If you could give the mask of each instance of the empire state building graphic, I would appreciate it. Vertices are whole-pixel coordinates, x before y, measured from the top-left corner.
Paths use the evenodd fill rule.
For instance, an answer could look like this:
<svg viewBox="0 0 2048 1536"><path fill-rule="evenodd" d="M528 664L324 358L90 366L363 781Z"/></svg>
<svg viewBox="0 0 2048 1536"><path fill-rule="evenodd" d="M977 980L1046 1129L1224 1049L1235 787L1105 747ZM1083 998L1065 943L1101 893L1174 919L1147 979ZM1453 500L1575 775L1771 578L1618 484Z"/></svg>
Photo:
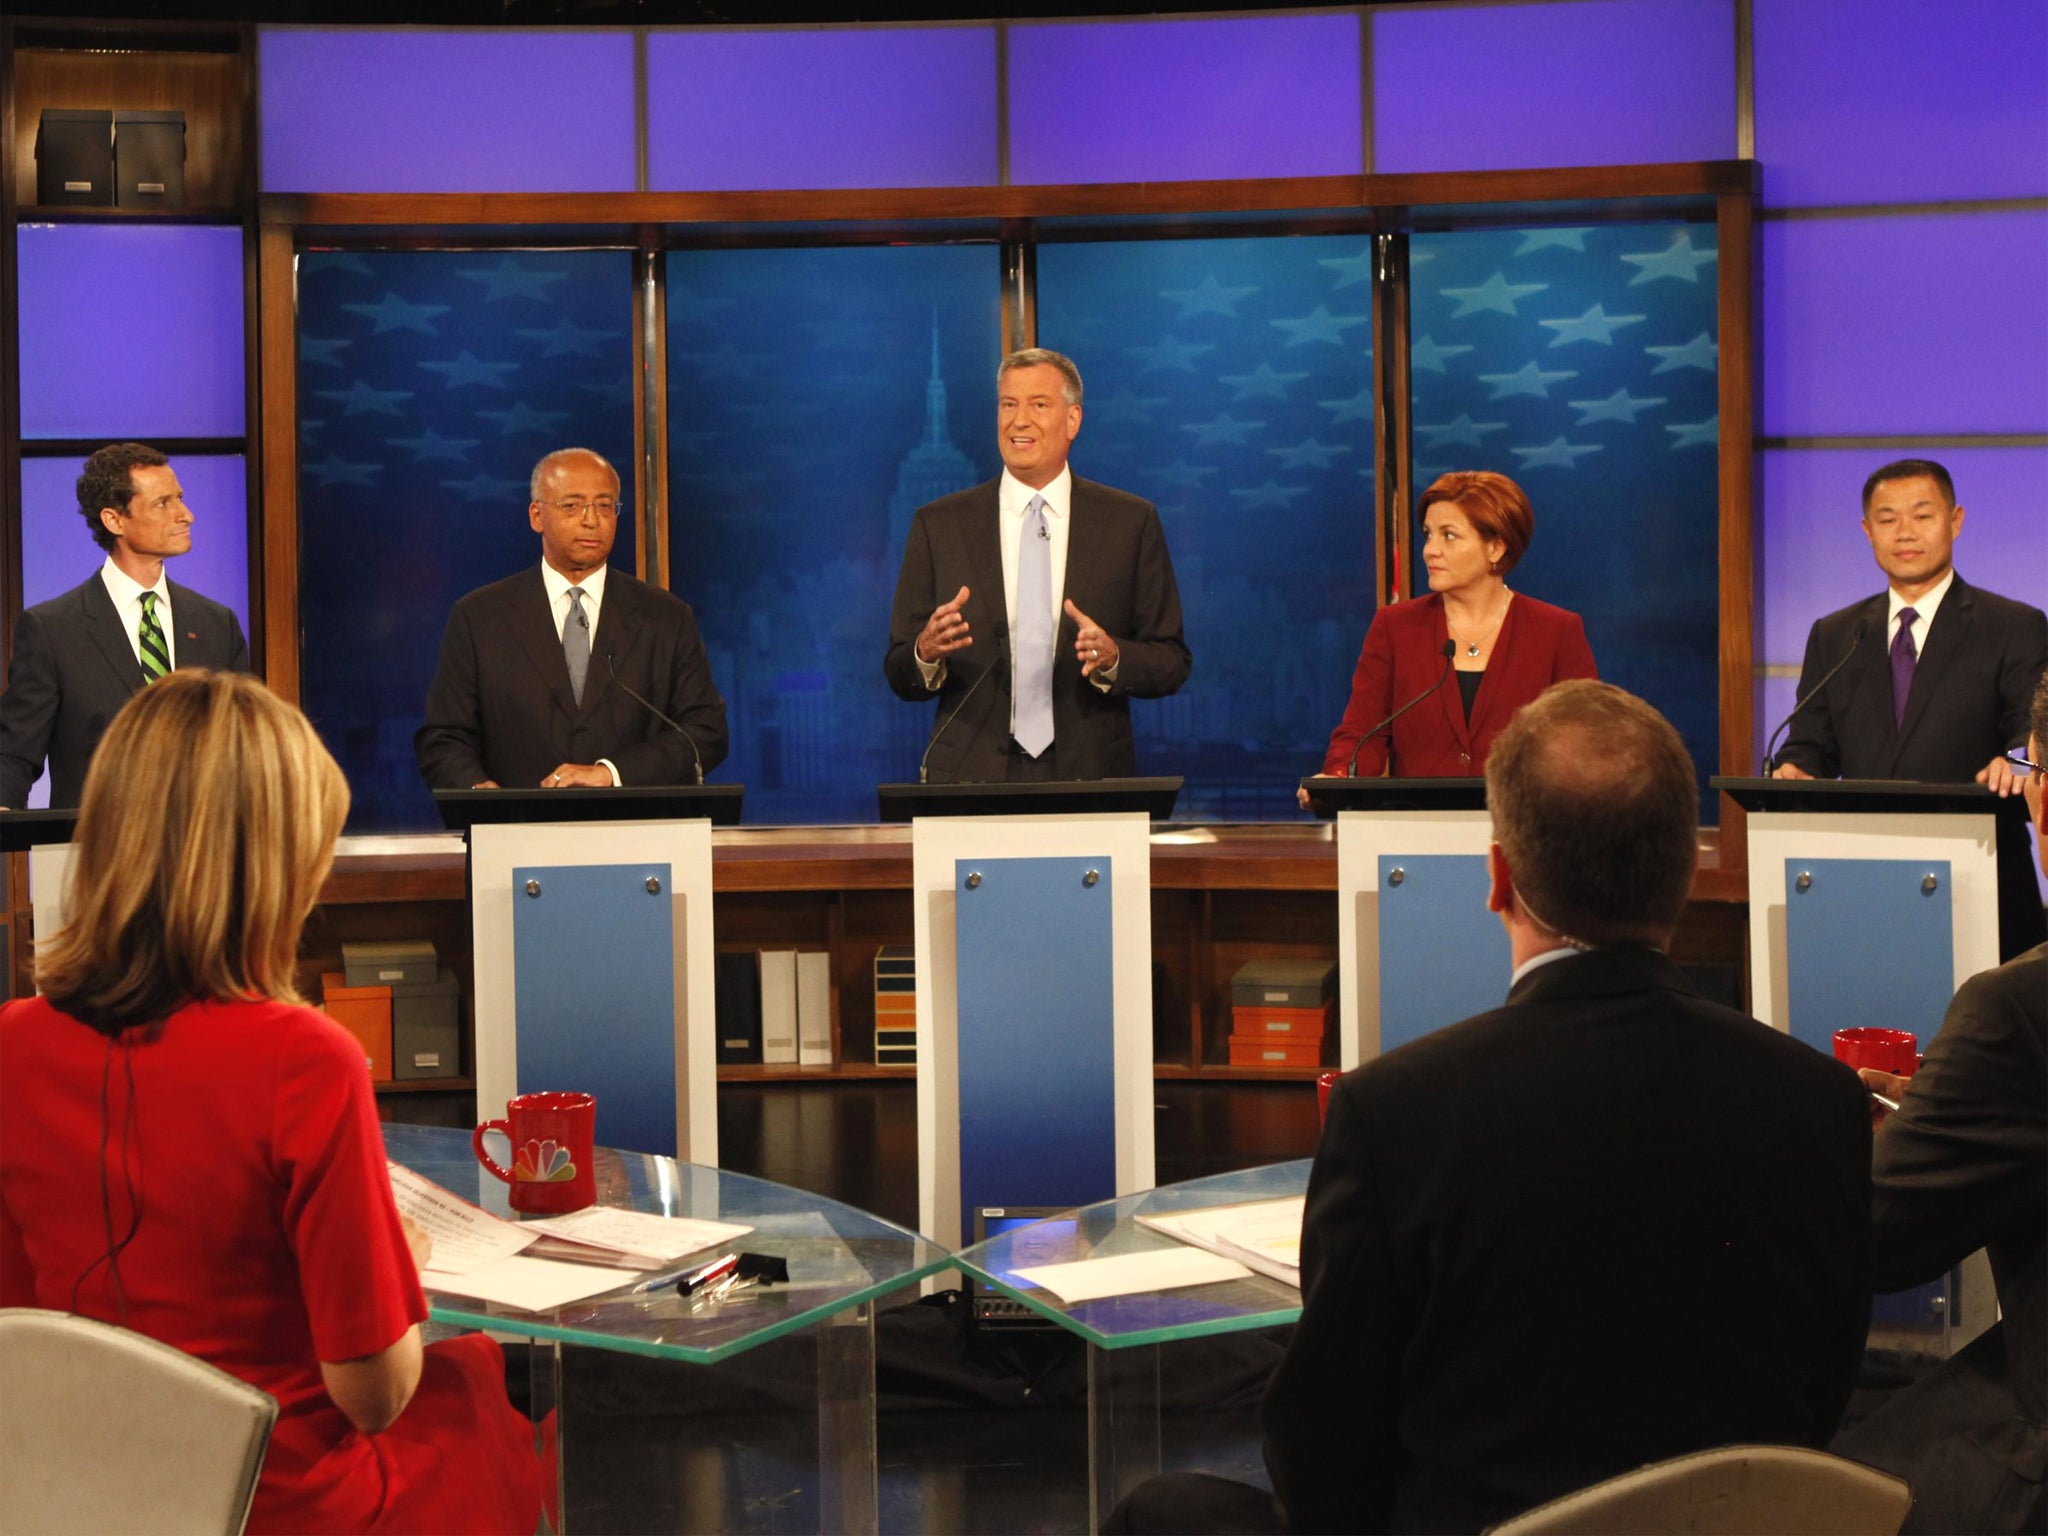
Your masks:
<svg viewBox="0 0 2048 1536"><path fill-rule="evenodd" d="M927 386L927 409L925 435L906 455L899 466L896 489L889 503L889 541L886 547L894 555L900 555L915 511L928 502L978 483L973 463L950 442L947 427L947 390L940 373L938 329L934 323L931 347L931 371Z"/></svg>

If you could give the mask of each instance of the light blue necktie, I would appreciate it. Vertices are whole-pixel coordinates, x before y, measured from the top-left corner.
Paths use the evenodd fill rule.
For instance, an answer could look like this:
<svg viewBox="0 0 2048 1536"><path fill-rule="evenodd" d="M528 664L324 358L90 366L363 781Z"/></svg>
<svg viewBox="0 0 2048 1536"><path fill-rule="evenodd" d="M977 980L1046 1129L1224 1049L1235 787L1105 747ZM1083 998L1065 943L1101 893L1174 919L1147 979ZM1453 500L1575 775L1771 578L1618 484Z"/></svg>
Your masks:
<svg viewBox="0 0 2048 1536"><path fill-rule="evenodd" d="M1053 741L1052 671L1054 640L1051 612L1051 552L1043 498L1035 495L1027 506L1021 529L1017 573L1017 606L1013 646L1015 685L1013 699L1013 735L1021 747L1033 757L1040 756Z"/></svg>

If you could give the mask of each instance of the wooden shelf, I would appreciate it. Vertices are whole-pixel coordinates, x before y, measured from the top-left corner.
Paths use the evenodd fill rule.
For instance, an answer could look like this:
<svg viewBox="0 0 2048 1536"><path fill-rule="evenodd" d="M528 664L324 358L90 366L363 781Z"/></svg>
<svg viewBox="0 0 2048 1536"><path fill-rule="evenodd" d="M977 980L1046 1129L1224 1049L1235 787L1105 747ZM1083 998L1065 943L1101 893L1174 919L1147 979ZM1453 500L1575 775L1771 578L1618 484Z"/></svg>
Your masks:
<svg viewBox="0 0 2048 1536"><path fill-rule="evenodd" d="M380 1096L400 1094L451 1092L474 1092L476 1085L472 1078L457 1078L395 1080L374 1084L374 1092Z"/></svg>
<svg viewBox="0 0 2048 1536"><path fill-rule="evenodd" d="M184 207L176 209L137 208L66 205L26 205L15 210L18 221L25 223L53 224L127 221L164 224L240 224L242 217L240 211L232 206Z"/></svg>
<svg viewBox="0 0 2048 1536"><path fill-rule="evenodd" d="M718 1081L722 1084L811 1082L822 1083L895 1079L913 1082L916 1070L914 1065L881 1065L865 1062L840 1062L831 1067L803 1067L787 1064L726 1063L718 1067Z"/></svg>

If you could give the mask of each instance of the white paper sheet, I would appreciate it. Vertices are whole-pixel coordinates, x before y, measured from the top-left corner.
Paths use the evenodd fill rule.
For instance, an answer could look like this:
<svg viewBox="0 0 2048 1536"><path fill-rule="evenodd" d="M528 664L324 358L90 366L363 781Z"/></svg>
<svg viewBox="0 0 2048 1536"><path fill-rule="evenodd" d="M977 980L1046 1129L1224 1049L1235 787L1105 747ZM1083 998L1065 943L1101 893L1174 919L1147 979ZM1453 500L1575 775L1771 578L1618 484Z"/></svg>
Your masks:
<svg viewBox="0 0 2048 1536"><path fill-rule="evenodd" d="M428 1290L503 1304L532 1312L542 1312L644 1280L643 1271L514 1255L488 1265L457 1274L430 1267L421 1272L422 1286Z"/></svg>
<svg viewBox="0 0 2048 1536"><path fill-rule="evenodd" d="M1144 1214L1137 1217L1139 1224L1199 1248L1247 1263L1260 1272L1300 1288L1300 1240L1305 1198L1299 1196L1167 1214Z"/></svg>
<svg viewBox="0 0 2048 1536"><path fill-rule="evenodd" d="M432 1239L429 1266L446 1275L462 1275L498 1262L528 1247L536 1236L502 1220L396 1163L387 1163L394 1196L400 1213L425 1230Z"/></svg>
<svg viewBox="0 0 2048 1536"><path fill-rule="evenodd" d="M593 1207L566 1215L521 1222L520 1231L543 1234L663 1264L716 1245L726 1244L754 1230L751 1226L604 1207Z"/></svg>
<svg viewBox="0 0 2048 1536"><path fill-rule="evenodd" d="M1252 1271L1237 1262L1194 1248L1180 1247L1041 1266L1030 1266L1010 1271L1013 1276L1050 1291L1068 1305L1095 1299L1181 1288L1249 1277Z"/></svg>

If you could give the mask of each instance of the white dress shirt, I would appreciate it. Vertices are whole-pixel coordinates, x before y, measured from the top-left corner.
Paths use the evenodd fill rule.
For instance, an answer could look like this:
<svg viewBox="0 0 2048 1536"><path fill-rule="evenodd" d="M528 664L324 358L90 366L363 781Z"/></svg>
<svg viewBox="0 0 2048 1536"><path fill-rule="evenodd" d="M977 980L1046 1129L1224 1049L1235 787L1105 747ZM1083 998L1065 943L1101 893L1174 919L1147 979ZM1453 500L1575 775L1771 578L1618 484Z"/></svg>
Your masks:
<svg viewBox="0 0 2048 1536"><path fill-rule="evenodd" d="M1900 627L1900 613L1907 605L1915 609L1916 619L1910 634L1910 641L1916 658L1921 654L1936 611L1953 584L1955 575L1952 566L1937 584L1925 594L1909 603L1893 588L1887 587L1888 615L1886 637L1886 652L1895 643Z"/></svg>
<svg viewBox="0 0 2048 1536"><path fill-rule="evenodd" d="M176 666L176 629L169 598L167 578L160 565L156 586L145 589L109 558L101 568L101 579L112 601L131 650L139 665L141 661L140 632L143 594L153 591L157 598L157 615L170 665Z"/></svg>

